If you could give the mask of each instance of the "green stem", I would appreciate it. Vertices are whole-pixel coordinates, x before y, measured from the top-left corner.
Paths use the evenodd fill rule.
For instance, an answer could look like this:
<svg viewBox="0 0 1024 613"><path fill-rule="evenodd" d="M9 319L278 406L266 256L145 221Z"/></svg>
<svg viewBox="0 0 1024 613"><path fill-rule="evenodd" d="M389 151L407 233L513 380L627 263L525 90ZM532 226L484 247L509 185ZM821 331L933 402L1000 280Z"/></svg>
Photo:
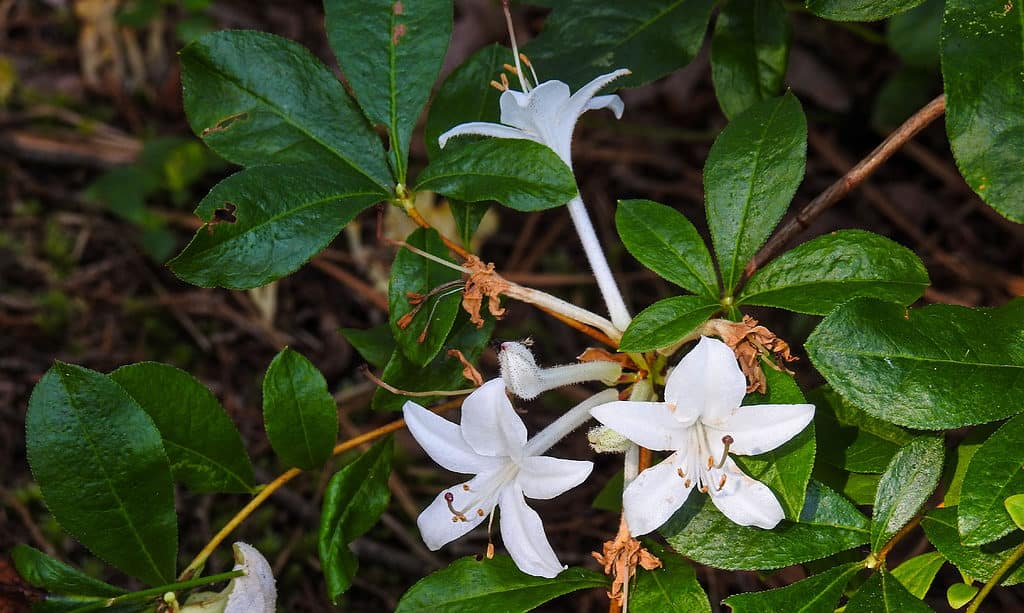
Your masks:
<svg viewBox="0 0 1024 613"><path fill-rule="evenodd" d="M972 601L965 613L976 613L982 602L1003 577L1024 555L1024 541L1011 552L1009 556L986 583Z"/></svg>
<svg viewBox="0 0 1024 613"><path fill-rule="evenodd" d="M74 613L83 613L89 611L94 611L132 602L142 601L154 597L158 597L168 592L184 590L232 579L244 575L244 570L234 570L227 572L151 588L107 599L76 609Z"/></svg>

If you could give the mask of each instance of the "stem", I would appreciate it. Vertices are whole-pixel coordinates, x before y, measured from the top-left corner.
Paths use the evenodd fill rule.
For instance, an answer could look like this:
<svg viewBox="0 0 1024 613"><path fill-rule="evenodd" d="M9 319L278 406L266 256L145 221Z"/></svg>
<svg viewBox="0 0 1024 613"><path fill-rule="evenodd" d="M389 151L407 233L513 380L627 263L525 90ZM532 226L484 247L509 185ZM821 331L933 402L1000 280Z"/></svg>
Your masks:
<svg viewBox="0 0 1024 613"><path fill-rule="evenodd" d="M628 486L640 473L640 447L635 444L631 444L629 448L624 455L624 487ZM625 520L623 515L623 522Z"/></svg>
<svg viewBox="0 0 1024 613"><path fill-rule="evenodd" d="M573 431L591 419L590 410L596 406L617 400L618 396L616 389L607 389L592 396L569 410L542 430L524 445L523 453L527 456L541 455Z"/></svg>
<svg viewBox="0 0 1024 613"><path fill-rule="evenodd" d="M630 316L621 293L612 274L601 246L582 199L577 195L567 204L572 221L578 234L601 293L606 303L612 323L620 331L624 331L631 321Z"/></svg>
<svg viewBox="0 0 1024 613"><path fill-rule="evenodd" d="M972 601L969 607L967 608L966 613L976 613L982 602L1008 571L1018 562L1024 557L1024 541L1013 550L1009 556L1000 566L982 588Z"/></svg>
<svg viewBox="0 0 1024 613"><path fill-rule="evenodd" d="M522 286L509 282L509 286L503 293L507 296L533 305L553 314L557 314L597 329L605 335L602 341L613 347L617 347L622 334L621 329L608 320L587 310L542 291Z"/></svg>
<svg viewBox="0 0 1024 613"><path fill-rule="evenodd" d="M161 596L167 592L180 591L236 578L245 574L243 570L234 570L201 578L193 579L155 587L111 598L76 609L76 611L90 611L113 607L117 605L140 601L156 596Z"/></svg>
<svg viewBox="0 0 1024 613"><path fill-rule="evenodd" d="M809 227L810 223L869 177L889 158L919 132L944 113L946 105L945 95L940 95L912 116L891 134L877 147L843 176L808 204L794 217L787 222L748 263L744 271L743 282L748 279L762 266L776 255L794 238L801 232Z"/></svg>
<svg viewBox="0 0 1024 613"><path fill-rule="evenodd" d="M890 539L879 551L877 558L877 566L883 565L887 556L894 546L915 528L920 524L924 515L924 510L918 514L894 535Z"/></svg>

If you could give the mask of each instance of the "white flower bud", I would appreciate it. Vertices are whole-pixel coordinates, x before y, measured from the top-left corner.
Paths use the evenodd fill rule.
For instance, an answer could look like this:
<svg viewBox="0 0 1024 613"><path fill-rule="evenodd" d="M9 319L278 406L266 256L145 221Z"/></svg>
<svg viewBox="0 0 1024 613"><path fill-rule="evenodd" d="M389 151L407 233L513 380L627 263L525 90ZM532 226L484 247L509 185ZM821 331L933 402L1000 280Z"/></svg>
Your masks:
<svg viewBox="0 0 1024 613"><path fill-rule="evenodd" d="M271 568L266 559L252 546L242 542L236 542L233 546L236 564L232 570L242 570L245 574L231 580L226 588L220 592L201 592L192 595L181 609L182 613L275 613L277 592Z"/></svg>
<svg viewBox="0 0 1024 613"><path fill-rule="evenodd" d="M549 390L559 387L590 381L600 381L608 385L614 385L621 374L621 365L608 361L599 361L583 362L543 369L538 366L530 349L522 343L512 342L503 342L498 356L501 373L507 389L517 396L525 400L530 400Z"/></svg>
<svg viewBox="0 0 1024 613"><path fill-rule="evenodd" d="M587 437L593 450L598 453L625 453L633 444L630 440L606 426L598 426L591 429L588 433Z"/></svg>

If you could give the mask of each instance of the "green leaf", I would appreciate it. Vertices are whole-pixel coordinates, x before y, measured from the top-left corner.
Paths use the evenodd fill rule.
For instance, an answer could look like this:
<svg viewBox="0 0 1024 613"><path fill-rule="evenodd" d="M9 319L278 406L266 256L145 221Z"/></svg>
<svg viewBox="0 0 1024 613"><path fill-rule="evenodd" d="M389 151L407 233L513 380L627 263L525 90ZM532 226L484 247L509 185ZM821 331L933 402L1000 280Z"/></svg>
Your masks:
<svg viewBox="0 0 1024 613"><path fill-rule="evenodd" d="M781 588L757 592L740 594L728 597L723 602L731 607L732 613L774 613L782 610L793 613L832 613L840 599L849 580L864 567L861 561L841 565Z"/></svg>
<svg viewBox="0 0 1024 613"><path fill-rule="evenodd" d="M286 347L271 361L263 380L263 410L266 432L271 445L284 464L307 470L318 468L330 457L337 438L338 428L337 407L323 376L312 363L300 354Z"/></svg>
<svg viewBox="0 0 1024 613"><path fill-rule="evenodd" d="M845 609L845 613L924 613L932 611L930 607L914 596L896 579L882 567L875 573L851 596Z"/></svg>
<svg viewBox="0 0 1024 613"><path fill-rule="evenodd" d="M826 487L812 480L809 485L803 510L798 523L785 520L771 530L736 525L718 511L705 495L692 495L677 514L660 530L674 549L695 561L728 570L767 570L823 558L864 544L869 540L869 522L850 502Z"/></svg>
<svg viewBox="0 0 1024 613"><path fill-rule="evenodd" d="M926 0L917 7L892 17L887 23L886 38L890 48L908 65L925 68L933 68L939 66L939 42L943 16L944 0Z"/></svg>
<svg viewBox="0 0 1024 613"><path fill-rule="evenodd" d="M385 323L368 329L344 328L340 330L342 334L368 363L378 368L383 368L397 348L397 344L392 334L390 325Z"/></svg>
<svg viewBox="0 0 1024 613"><path fill-rule="evenodd" d="M638 569L635 582L629 587L629 608L636 611L655 611L661 613L711 613L711 607L707 596L697 579L693 567L682 557L652 540L644 539L642 544L650 553L659 558L662 563L660 568L649 571Z"/></svg>
<svg viewBox="0 0 1024 613"><path fill-rule="evenodd" d="M188 373L172 366L154 362L145 362L119 368L110 375L152 419L160 432L175 480L197 493L224 492L251 493L254 483L253 470L238 430L210 391Z"/></svg>
<svg viewBox="0 0 1024 613"><path fill-rule="evenodd" d="M946 126L952 150L961 173L969 185L982 199L1005 217L1019 223L1024 223L1024 173L1019 172L1024 165L1024 64L1024 8L1021 3L998 0L950 0L946 2L942 34L942 69L947 100Z"/></svg>
<svg viewBox="0 0 1024 613"><path fill-rule="evenodd" d="M960 502L961 490L971 460L983 443L996 429L997 424L987 424L971 429L966 435L955 447L955 453L949 456L943 481L948 482L942 504L947 507L958 506Z"/></svg>
<svg viewBox="0 0 1024 613"><path fill-rule="evenodd" d="M510 62L513 58L511 50L498 44L491 44L475 53L448 76L438 89L430 106L424 130L424 136L430 160L435 159L441 151L437 140L441 134L459 124L478 121L493 123L499 122L499 99L501 92L487 84L501 73L503 64Z"/></svg>
<svg viewBox="0 0 1024 613"><path fill-rule="evenodd" d="M24 544L18 544L10 552L18 574L31 585L47 591L64 595L102 597L112 597L127 593L122 589L108 584L92 577L34 548Z"/></svg>
<svg viewBox="0 0 1024 613"><path fill-rule="evenodd" d="M1004 503L1004 507L1014 523L1018 528L1024 530L1024 494L1015 494L1005 499Z"/></svg>
<svg viewBox="0 0 1024 613"><path fill-rule="evenodd" d="M1024 444L1024 414L1007 422L994 433L976 452L968 465L960 493L958 523L962 542L966 545L980 545L996 540L1015 529L1015 525L1003 504L1005 499L1011 496L1024 493Z"/></svg>
<svg viewBox="0 0 1024 613"><path fill-rule="evenodd" d="M472 385L462 374L463 367L457 358L447 355L448 349L459 349L470 362L477 359L490 337L494 326L494 319L487 318L483 327L479 329L469 321L468 316L463 312L457 317L452 333L437 356L424 367L411 362L399 351L395 350L384 369L380 378L401 390L415 391L452 390L466 388ZM409 398L393 394L379 387L374 394L371 405L376 410L399 410ZM416 397L414 401L427 406L439 397Z"/></svg>
<svg viewBox="0 0 1024 613"><path fill-rule="evenodd" d="M857 299L839 306L824 319L804 344L812 363L838 393L871 415L899 425L930 430L956 428L1005 418L1023 410L1018 400L1024 393L1024 301L1019 299L999 309L976 309L940 304L914 310L872 299Z"/></svg>
<svg viewBox="0 0 1024 613"><path fill-rule="evenodd" d="M671 346L709 319L709 317L722 307L715 301L706 296L679 296L661 300L648 307L634 317L624 333L619 348L622 352L633 352L646 351Z"/></svg>
<svg viewBox="0 0 1024 613"><path fill-rule="evenodd" d="M571 171L553 150L542 144L528 140L508 139L489 139L475 142L463 143L452 140L417 177L416 191L428 190L468 202L493 200L511 208L522 211L536 211L561 206L577 195L575 179Z"/></svg>
<svg viewBox="0 0 1024 613"><path fill-rule="evenodd" d="M455 222L457 234L464 247L469 248L472 242L473 237L482 220L489 210L489 205L485 203L469 203L454 199L447 200Z"/></svg>
<svg viewBox="0 0 1024 613"><path fill-rule="evenodd" d="M806 0L806 5L815 15L837 21L877 21L901 13L921 4L924 0Z"/></svg>
<svg viewBox="0 0 1024 613"><path fill-rule="evenodd" d="M457 282L461 279L461 272L424 257L405 248L401 248L396 255L391 270L389 286L389 320L391 332L404 356L415 364L422 366L430 362L440 350L452 328L456 316L460 309L461 285L438 290L444 285ZM410 245L454 264L443 241L435 230L420 228L413 232L405 241ZM415 305L410 302L410 295L424 296L423 301ZM412 319L408 321L409 313L413 313ZM436 290L438 294L428 295ZM406 323L404 330L400 323Z"/></svg>
<svg viewBox="0 0 1024 613"><path fill-rule="evenodd" d="M243 166L273 163L317 163L349 168L387 191L392 183L380 140L331 70L298 43L263 32L228 30L206 34L180 51L185 110L193 131L221 156Z"/></svg>
<svg viewBox="0 0 1024 613"><path fill-rule="evenodd" d="M622 497L624 486L624 472L620 470L608 480L594 499L591 505L594 509L602 510L612 512L617 514L621 512L622 508Z"/></svg>
<svg viewBox="0 0 1024 613"><path fill-rule="evenodd" d="M385 197L385 192L349 170L305 164L281 166L262 166L243 170L218 183L200 203L195 212L205 222L182 252L167 264L184 281L204 287L223 287L231 289L249 289L261 286L293 272L328 245L344 226L360 212Z"/></svg>
<svg viewBox="0 0 1024 613"><path fill-rule="evenodd" d="M947 589L947 600L949 604L953 609L957 609L961 608L971 601L978 592L979 588L975 586L964 583L951 584Z"/></svg>
<svg viewBox="0 0 1024 613"><path fill-rule="evenodd" d="M719 295L717 277L706 245L691 222L675 209L649 200L622 200L617 207L615 221L618 232L629 252L641 263L667 280L695 293L704 295L717 303Z"/></svg>
<svg viewBox="0 0 1024 613"><path fill-rule="evenodd" d="M578 590L599 587L607 588L608 582L603 575L581 568L570 568L551 579L532 576L522 573L508 556L497 556L492 559L479 561L471 557L459 559L449 566L422 579L410 588L399 601L396 613L428 611L435 613L478 613L482 611L500 611L504 613L520 613L528 611L559 596Z"/></svg>
<svg viewBox="0 0 1024 613"><path fill-rule="evenodd" d="M866 474L847 471L836 467L826 462L820 462L814 466L812 473L813 478L834 489L857 505L869 505L873 504L880 478L880 474ZM823 441L828 440L823 437Z"/></svg>
<svg viewBox="0 0 1024 613"><path fill-rule="evenodd" d="M979 546L966 546L961 543L957 526L957 517L958 509L953 507L931 509L923 519L921 524L929 540L946 558L967 576L983 580L990 578L1009 556L1024 540L1024 532L1016 531L994 542ZM1017 564L1003 579L1000 585L1011 586L1024 582L1024 565Z"/></svg>
<svg viewBox="0 0 1024 613"><path fill-rule="evenodd" d="M787 517L794 520L799 517L804 506L806 494L814 462L816 447L815 430L813 423L796 436L779 447L763 454L755 456L734 456L735 461L745 473L768 486L775 494L782 506ZM802 404L807 402L792 376L765 366L764 370L767 383L767 394L751 393L743 405L770 404Z"/></svg>
<svg viewBox="0 0 1024 613"><path fill-rule="evenodd" d="M937 551L933 551L916 556L905 561L892 571L892 576L899 580L908 591L917 598L923 599L931 586L938 572L946 561L943 555Z"/></svg>
<svg viewBox="0 0 1024 613"><path fill-rule="evenodd" d="M99 557L128 574L153 585L170 583L174 579L177 550L177 531L171 470L158 430L151 419L120 386L104 374L57 361L38 382L30 398L26 421L26 449L29 462L48 508L63 528Z"/></svg>
<svg viewBox="0 0 1024 613"><path fill-rule="evenodd" d="M782 308L796 312L824 315L840 304L856 297L873 297L907 305L919 298L930 282L922 262L912 251L882 236L861 230L844 230L821 236L784 253L755 274L744 288L739 299L741 303Z"/></svg>
<svg viewBox="0 0 1024 613"><path fill-rule="evenodd" d="M621 86L637 86L657 79L689 63L701 48L714 2L709 0L638 0L627 3L617 2L595 3L590 0L563 0L557 3L541 34L527 45L526 50L542 80L557 79L567 82L574 90L597 76L619 68L630 68L633 74L616 82Z"/></svg>
<svg viewBox="0 0 1024 613"><path fill-rule="evenodd" d="M380 516L386 509L390 499L389 478L394 445L392 436L377 443L358 458L337 472L331 479L325 492L318 538L318 550L330 600L336 605L341 595L350 587L358 566L358 558L348 547L355 539L364 534L377 523Z"/></svg>
<svg viewBox="0 0 1024 613"><path fill-rule="evenodd" d="M908 522L915 516L935 489L942 469L945 450L943 438L938 437L920 437L907 444L893 458L880 481L876 493L872 523L872 551L876 553Z"/></svg>
<svg viewBox="0 0 1024 613"><path fill-rule="evenodd" d="M397 181L404 182L411 133L427 101L442 64L451 34L452 22L452 2L448 0L421 0L403 3L399 0L325 0L326 30L329 42L361 107L372 122L387 126L390 135L392 156Z"/></svg>
<svg viewBox="0 0 1024 613"><path fill-rule="evenodd" d="M866 473L882 473L901 446L913 439L912 435L901 428L870 416L845 401L826 385L809 393L810 400L816 406L815 423L819 439L829 442L818 450L818 457L831 465L850 471Z"/></svg>
<svg viewBox="0 0 1024 613"><path fill-rule="evenodd" d="M726 4L718 15L711 44L711 67L714 86L719 103L726 117L731 118L758 102L780 94L788 62L791 34L787 11L781 0L738 0Z"/></svg>
<svg viewBox="0 0 1024 613"><path fill-rule="evenodd" d="M803 177L805 168L807 128L805 118L799 102L790 92L781 97L759 102L732 120L716 140L709 153L704 170L704 182L707 205L707 218L726 294L731 295L747 262L765 241L785 212Z"/></svg>

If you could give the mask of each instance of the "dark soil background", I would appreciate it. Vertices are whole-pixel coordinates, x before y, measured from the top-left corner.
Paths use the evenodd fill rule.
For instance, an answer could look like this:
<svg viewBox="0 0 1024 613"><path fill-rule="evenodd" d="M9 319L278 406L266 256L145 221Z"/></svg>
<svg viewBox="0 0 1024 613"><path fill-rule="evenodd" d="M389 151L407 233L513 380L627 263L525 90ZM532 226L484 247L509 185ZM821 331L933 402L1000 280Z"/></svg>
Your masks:
<svg viewBox="0 0 1024 613"><path fill-rule="evenodd" d="M96 561L54 523L33 484L24 451L24 415L31 388L56 359L103 371L143 360L161 360L189 370L213 390L241 431L261 480L281 472L262 431L259 385L270 358L287 343L320 367L338 398L343 438L395 419L368 409L372 386L358 371L364 362L338 331L340 327L365 327L385 320L387 268L394 250L376 240L377 210L369 211L312 264L281 281L270 301L246 292L201 289L181 283L148 253L141 227L111 212L108 202L87 197L86 188L111 168L136 162L144 143L163 136L192 137L181 106L179 68L175 54L182 36L200 27L260 29L300 41L334 67L323 31L322 7L314 0L281 3L216 0L200 11L170 4L126 27L112 20L117 0L0 0L0 611L23 611L29 590L13 573L6 551L25 542L112 581L134 584ZM891 159L876 175L819 219L799 240L840 228L864 228L895 239L921 255L934 282L922 301L978 306L1000 305L1024 292L1024 227L1007 222L982 203L959 178L939 120ZM714 97L706 48L690 66L650 86L623 92L627 111L620 123L603 113L588 113L577 132L574 161L592 216L634 311L675 292L639 266L618 243L612 222L615 198L646 197L678 207L705 233L701 172L710 144L725 122ZM804 105L810 128L807 175L795 201L794 211L819 193L884 138L872 119L881 87L902 65L884 43L884 23L852 30L794 11L794 44L787 81ZM487 537L482 529L434 554L424 549L413 520L440 487L456 478L436 468L407 435L400 435L392 503L381 524L355 544L362 569L341 611L385 611L419 578L461 556L483 553ZM600 300L564 208L531 215L501 209L484 227L480 253L510 278L600 310ZM263 507L234 536L263 550L275 568L283 611L329 611L315 550L320 497L331 470L300 477ZM615 533L618 515L590 507L618 460L602 456L594 479L558 501L536 504L563 563L598 567L589 554ZM211 186L234 169L208 161L185 185L146 196L146 211L166 227L176 253L197 225L189 211ZM568 362L589 344L586 338L524 304L513 304L497 329L496 339L534 337L543 363ZM197 496L178 490L183 565L245 501L239 496ZM497 1L459 0L446 73L485 43L507 39ZM806 575L802 566L768 574L697 569L715 609L727 594L785 585ZM754 314L792 343L796 355L818 319L765 310ZM527 422L534 431L583 392L571 390L525 406ZM557 601L544 610L604 611L605 595L596 590ZM515 14L521 39L541 29L545 10L521 7ZM1021 592L1002 589L989 598L986 610L1024 610ZM894 563L925 549L924 535L916 531L889 557ZM916 92L926 101L942 91L937 67ZM582 435L557 449L565 457L588 457ZM398 237L410 228L393 212L384 215L385 230ZM230 567L227 545L207 566L210 573ZM935 585L928 600L938 610L946 609L944 585ZM795 365L805 387L819 383L804 361ZM493 351L478 364L486 378L497 373ZM426 161L422 141L414 141L415 163ZM960 581L948 565L937 583Z"/></svg>

